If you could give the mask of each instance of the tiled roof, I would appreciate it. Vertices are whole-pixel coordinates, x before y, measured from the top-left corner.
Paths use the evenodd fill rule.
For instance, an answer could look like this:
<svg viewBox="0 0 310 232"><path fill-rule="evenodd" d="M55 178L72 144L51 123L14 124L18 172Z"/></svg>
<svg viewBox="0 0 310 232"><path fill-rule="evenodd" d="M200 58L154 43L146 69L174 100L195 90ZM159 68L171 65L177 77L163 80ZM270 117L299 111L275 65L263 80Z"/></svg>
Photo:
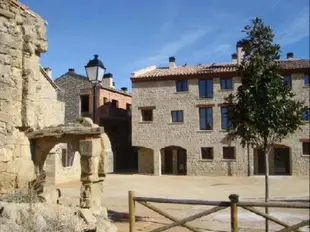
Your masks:
<svg viewBox="0 0 310 232"><path fill-rule="evenodd" d="M169 69L168 67L159 68L155 68L149 71L143 72L132 76L132 79L147 78L151 77L153 78L157 77L172 76L179 76L192 75L212 73L219 73L236 72L239 65L230 63L224 64L214 64L207 64L192 66L181 66ZM279 61L281 69L297 69L310 68L310 64L309 60L303 59L299 60L283 60Z"/></svg>

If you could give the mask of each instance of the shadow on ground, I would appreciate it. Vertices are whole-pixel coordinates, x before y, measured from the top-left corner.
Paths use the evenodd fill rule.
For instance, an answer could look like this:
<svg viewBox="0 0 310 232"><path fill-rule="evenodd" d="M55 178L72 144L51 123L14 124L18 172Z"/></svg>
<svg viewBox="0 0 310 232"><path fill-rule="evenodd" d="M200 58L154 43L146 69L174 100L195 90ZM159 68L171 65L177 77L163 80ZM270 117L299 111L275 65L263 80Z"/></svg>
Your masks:
<svg viewBox="0 0 310 232"><path fill-rule="evenodd" d="M128 223L129 221L129 214L127 213L114 211L112 210L108 210L108 216L111 221L115 222L119 222L123 223L121 222ZM136 216L136 222L143 221L147 221L145 220L149 218L149 217Z"/></svg>

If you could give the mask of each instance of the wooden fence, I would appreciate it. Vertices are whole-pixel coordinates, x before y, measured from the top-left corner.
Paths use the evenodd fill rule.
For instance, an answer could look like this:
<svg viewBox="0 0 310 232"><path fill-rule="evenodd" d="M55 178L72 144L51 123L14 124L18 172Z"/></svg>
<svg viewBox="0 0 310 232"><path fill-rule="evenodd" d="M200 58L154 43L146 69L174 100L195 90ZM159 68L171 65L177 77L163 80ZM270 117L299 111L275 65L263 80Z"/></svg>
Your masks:
<svg viewBox="0 0 310 232"><path fill-rule="evenodd" d="M310 209L310 205L309 202L303 203L270 202L239 202L239 196L235 194L229 196L229 201L214 201L196 200L174 199L143 197L136 197L133 191L129 191L129 226L130 232L136 232L135 227L136 218L135 207L135 203L137 202L155 212L174 222L152 230L149 232L162 232L174 227L180 226L184 227L193 232L202 232L194 227L187 224L189 222L202 217L206 216L224 209L230 207L231 221L231 232L238 232L238 207L245 209L268 220L280 225L285 227L277 232L282 232L301 231L298 229L310 224L310 220L305 220L293 225L290 225L285 222L278 219L273 216L260 211L254 207L284 208L303 209ZM149 202L156 203L181 204L194 205L214 206L213 208L205 210L204 211L182 219L179 219L163 211Z"/></svg>

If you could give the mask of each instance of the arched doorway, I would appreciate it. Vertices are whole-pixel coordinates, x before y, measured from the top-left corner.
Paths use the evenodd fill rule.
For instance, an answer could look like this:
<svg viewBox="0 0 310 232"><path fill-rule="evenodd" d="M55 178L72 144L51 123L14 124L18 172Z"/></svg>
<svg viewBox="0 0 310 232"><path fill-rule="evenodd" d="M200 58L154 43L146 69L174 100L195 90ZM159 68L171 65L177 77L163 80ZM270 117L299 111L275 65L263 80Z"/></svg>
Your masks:
<svg viewBox="0 0 310 232"><path fill-rule="evenodd" d="M162 174L185 175L187 175L187 153L186 149L183 148L178 146L169 146L161 149L161 154Z"/></svg>
<svg viewBox="0 0 310 232"><path fill-rule="evenodd" d="M288 146L280 144L276 144L272 149L269 155L269 171L270 175L291 175L291 150ZM265 173L265 160L264 153L260 150L255 148L254 153L254 174L257 175L264 175Z"/></svg>

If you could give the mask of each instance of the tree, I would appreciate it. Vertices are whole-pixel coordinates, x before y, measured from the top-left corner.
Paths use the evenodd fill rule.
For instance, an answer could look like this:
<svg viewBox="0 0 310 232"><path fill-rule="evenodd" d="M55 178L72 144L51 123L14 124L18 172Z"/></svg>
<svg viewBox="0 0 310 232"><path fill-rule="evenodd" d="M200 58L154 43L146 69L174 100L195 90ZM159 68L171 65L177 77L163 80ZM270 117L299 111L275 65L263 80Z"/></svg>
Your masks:
<svg viewBox="0 0 310 232"><path fill-rule="evenodd" d="M245 38L239 41L243 48L244 56L238 70L241 80L241 84L238 88L236 94L231 94L225 99L228 104L228 111L227 116L233 129L229 131L228 136L233 140L239 140L243 147L248 146L258 149L264 152L265 158L265 201L268 202L269 198L269 184L268 180L269 172L269 154L274 144L279 142L289 134L300 128L302 124L302 114L306 108L303 103L295 100L291 89L285 82L283 78L280 74L279 60L280 56L280 46L273 43L274 36L271 27L264 25L263 21L259 18L255 18L250 25L245 26L243 31L246 35ZM266 231L268 231L268 220L266 220ZM264 211L268 214L268 206Z"/></svg>

